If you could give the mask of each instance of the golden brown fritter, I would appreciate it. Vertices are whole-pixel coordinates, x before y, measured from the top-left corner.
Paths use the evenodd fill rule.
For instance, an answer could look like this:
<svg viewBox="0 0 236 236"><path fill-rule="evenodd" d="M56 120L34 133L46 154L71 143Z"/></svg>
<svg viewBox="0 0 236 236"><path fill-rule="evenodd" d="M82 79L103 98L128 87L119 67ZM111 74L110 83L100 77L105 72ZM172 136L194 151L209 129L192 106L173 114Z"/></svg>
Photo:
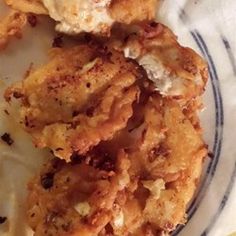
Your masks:
<svg viewBox="0 0 236 236"><path fill-rule="evenodd" d="M180 107L175 101L159 98L154 96L150 98L145 110L145 119L141 141L135 149L130 153L131 167L129 171L131 175L131 179L139 178L143 185L143 187L149 190L150 194L146 201L143 213L144 222L152 225L152 229L154 236L156 231L162 231L169 232L175 229L178 224L184 223L184 219L187 205L191 199L196 189L196 184L201 174L203 158L207 155L207 149L198 131L194 129L191 123L182 112ZM136 192L142 192L138 186ZM140 201L139 197L137 200Z"/></svg>
<svg viewBox="0 0 236 236"><path fill-rule="evenodd" d="M9 41L12 37L21 38L22 34L22 30L25 25L27 21L27 18L25 14L18 11L12 10L4 17L5 18L0 19L0 50L5 49L9 42Z"/></svg>
<svg viewBox="0 0 236 236"><path fill-rule="evenodd" d="M95 236L104 228L111 219L115 200L119 192L122 191L129 182L127 171L129 167L129 161L123 155L119 155L116 164L114 171L99 170L85 164L74 163L68 164L62 160L55 159L46 164L40 174L29 184L28 209L27 215L29 223L37 236L42 235L46 236L53 235L72 235Z"/></svg>
<svg viewBox="0 0 236 236"><path fill-rule="evenodd" d="M88 6L84 6L87 1L75 1L72 6L65 4L65 8L60 9L56 4L57 1L51 0L52 1L32 0L5 0L6 4L13 8L23 12L29 12L37 14L45 14L49 15L58 22L62 23L55 29L68 34L77 34L84 31L94 33L94 34L109 35L113 24L118 23L129 24L146 20L153 20L156 14L159 0L114 0L101 2L97 1L90 1ZM80 18L80 11L84 13ZM102 15L98 16L101 11L104 13ZM64 4L62 1L60 4Z"/></svg>
<svg viewBox="0 0 236 236"><path fill-rule="evenodd" d="M35 145L40 148L47 147L53 150L56 156L69 161L72 154L76 152L83 155L91 148L99 143L100 141L110 139L116 132L125 127L128 120L133 114L132 105L138 98L139 94L139 90L136 84L137 72L136 65L124 58L122 54L115 51L107 51L107 49L90 46L81 45L71 49L64 49L56 51L48 64L36 70L21 82L13 86L6 91L5 96L8 101L11 99L11 95L21 99L22 105L20 110L22 121L27 132L31 133Z"/></svg>
<svg viewBox="0 0 236 236"><path fill-rule="evenodd" d="M112 39L110 41L112 46L118 50L123 51L126 57L136 60L145 70L148 76L155 84L160 93L165 96L174 98L184 103L189 102L192 98L196 98L203 93L208 77L207 66L206 62L194 51L192 49L182 46L178 43L177 38L171 30L160 23L152 22L150 23L145 23L128 27L121 27L114 30ZM123 36L121 36L121 32L123 32Z"/></svg>
<svg viewBox="0 0 236 236"><path fill-rule="evenodd" d="M150 96L144 110L144 122L137 128L131 131L136 138L132 145L126 146L124 155L127 155L131 163L129 170L130 179L131 181L124 194L128 200L119 206L119 211L114 213L115 215L123 213L124 226L114 227L114 220L109 223L113 227L114 235L158 235L162 232L168 233L174 230L178 224L184 224L187 205L192 198L201 174L203 159L207 154L207 149L203 141L200 133L196 130L188 119L183 113L181 108L178 103L170 99L164 99L157 95Z"/></svg>
<svg viewBox="0 0 236 236"><path fill-rule="evenodd" d="M131 130L127 128L120 132L129 133L125 139L133 139L124 143L120 134L95 148L85 159L85 164L64 164L60 171L55 171L52 190L45 190L40 183L48 170L43 167L43 175L38 176L31 184L29 196L34 196L33 200L29 197L29 216L38 211L31 209L39 208L36 202L40 202L40 212L33 222L29 219L31 227L36 231L36 235L47 235L41 230L46 228L46 222L48 212L60 212L53 215L51 222L47 225L47 229L51 229L54 221L57 227L53 227L52 235L95 235L103 236L108 235L126 236L131 235L161 235L161 232L168 233L174 230L178 224L184 224L186 208L194 193L201 173L203 159L206 155L207 151L200 134L183 113L181 108L177 102L170 99L163 98L156 93L151 95L141 106L145 106L143 110L136 109L134 114L141 112L143 117L143 122L137 127ZM83 184L89 172L93 176L94 172L112 176L107 179L103 180L103 184L98 186L105 186L109 194L103 196L103 206L99 205L101 213L108 210L109 214L101 217L97 227L92 229L88 223L91 216L86 215L81 226L81 217L75 216L68 212L74 212L74 200L68 206L69 193L76 191L79 196L81 192L86 193L88 184ZM81 209L87 209L88 205L85 201L89 203L89 209L97 209L97 202L101 202L95 186L80 202ZM69 231L65 234L57 224L63 224L71 220L74 231ZM76 182L66 183L67 174L79 179L80 185ZM108 195L112 202L112 207L108 207L107 203ZM97 182L96 178L91 180L96 187ZM95 164L95 168L87 165ZM59 209L65 207L65 212ZM73 198L78 202L79 197ZM88 209L80 212L88 212ZM111 184L105 185L106 181ZM55 228L59 229L56 234Z"/></svg>

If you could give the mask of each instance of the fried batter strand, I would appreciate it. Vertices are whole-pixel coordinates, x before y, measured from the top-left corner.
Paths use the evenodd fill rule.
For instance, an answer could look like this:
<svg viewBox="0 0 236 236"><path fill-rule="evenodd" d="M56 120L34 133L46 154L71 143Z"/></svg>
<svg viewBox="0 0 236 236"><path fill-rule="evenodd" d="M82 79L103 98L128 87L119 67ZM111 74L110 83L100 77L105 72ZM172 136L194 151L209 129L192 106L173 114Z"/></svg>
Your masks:
<svg viewBox="0 0 236 236"><path fill-rule="evenodd" d="M133 102L137 100L139 95L139 88L135 85L137 74L136 65L128 61L119 53L114 51L98 53L97 49L91 48L87 46L80 46L65 51L60 50L56 52L52 59L47 65L40 68L31 74L19 84L15 85L7 90L5 96L9 102L11 95L22 100L21 116L26 130L32 135L35 145L40 148L47 147L53 150L56 156L69 161L72 154L76 152L83 155L90 149L101 141L109 139L118 131L126 126L128 120L133 114L132 106Z"/></svg>
<svg viewBox="0 0 236 236"><path fill-rule="evenodd" d="M124 51L125 56L136 60L145 70L149 79L153 81L158 90L162 95L174 98L180 101L184 104L192 99L197 97L203 93L207 80L208 75L206 62L194 51L189 48L181 46L177 41L177 39L170 29L159 23L153 22L149 23L141 24L126 28L125 27L114 30L113 37L111 41L112 46L119 50ZM124 33L122 42L119 31L127 32ZM117 32L120 36L116 36Z"/></svg>
<svg viewBox="0 0 236 236"><path fill-rule="evenodd" d="M7 16L6 16L2 19L0 19L0 50L1 50L5 49L9 42L12 37L15 37L19 39L22 37L22 30L25 25L27 21L27 18L25 14L18 11L12 10L11 10Z"/></svg>

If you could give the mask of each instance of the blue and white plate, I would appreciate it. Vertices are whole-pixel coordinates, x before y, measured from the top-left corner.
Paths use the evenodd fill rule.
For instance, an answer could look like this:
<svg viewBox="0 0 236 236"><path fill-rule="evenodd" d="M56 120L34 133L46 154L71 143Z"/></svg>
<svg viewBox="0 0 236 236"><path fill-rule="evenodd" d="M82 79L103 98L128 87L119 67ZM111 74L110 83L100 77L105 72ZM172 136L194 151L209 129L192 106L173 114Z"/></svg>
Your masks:
<svg viewBox="0 0 236 236"><path fill-rule="evenodd" d="M198 191L188 209L188 221L185 226L179 226L173 235L177 236L230 236L236 229L236 109L236 0L162 0L162 3L158 20L169 26L176 34L182 44L193 48L197 51L208 61L210 77L204 97L205 110L201 115L205 139L213 156L206 159L204 171ZM6 106L2 98L0 98L0 133L10 132L15 142L10 148L0 142L0 216L7 215L10 221L0 231L0 236L23 236L31 234L24 221L24 202L26 194L26 184L30 176L32 176L42 161L41 156L46 154L32 147L29 137L16 125L14 119L8 117L4 111ZM41 19L36 29L27 29L22 40L18 42L14 41L7 50L0 54L0 96L6 86L16 80L20 80L32 61L35 66L46 60L47 51L50 46L54 35L53 24L49 24L47 20ZM5 9L0 1L0 17Z"/></svg>
<svg viewBox="0 0 236 236"><path fill-rule="evenodd" d="M188 210L188 221L185 226L181 226L172 234L183 236L226 236L232 234L236 229L236 127L236 33L235 29L236 23L236 0L230 0L224 1L220 0L164 0L162 6L160 20L166 24L175 32L182 44L190 46L196 50L207 60L209 67L210 79L204 97L205 110L202 114L202 125L204 129L204 136L210 150L214 155L205 162L205 169L199 189Z"/></svg>

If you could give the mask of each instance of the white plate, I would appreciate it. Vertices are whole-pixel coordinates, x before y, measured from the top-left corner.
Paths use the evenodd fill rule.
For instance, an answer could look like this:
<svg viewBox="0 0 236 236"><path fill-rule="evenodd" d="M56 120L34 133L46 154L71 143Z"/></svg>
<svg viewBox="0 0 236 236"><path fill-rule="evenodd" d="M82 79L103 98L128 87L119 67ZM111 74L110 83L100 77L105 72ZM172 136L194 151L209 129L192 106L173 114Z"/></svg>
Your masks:
<svg viewBox="0 0 236 236"><path fill-rule="evenodd" d="M185 227L181 226L172 234L182 236L227 236L236 230L236 221L235 217L236 207L236 131L235 127L236 123L236 32L234 28L236 24L236 0L165 0L162 5L159 20L169 26L178 36L182 44L193 48L205 57L209 64L210 79L204 97L205 110L202 114L202 125L204 129L204 136L209 148L214 154L213 158L206 159L205 169L199 190L188 209L188 221ZM0 110L0 134L7 132L11 133L15 142L11 148L0 142L0 216L8 215L8 223L0 229L0 235L13 236L25 236L27 231L24 217L18 217L24 213L24 202L26 194L26 184L30 176L34 174L42 161L41 155L46 156L44 152L35 149L32 145L28 136L21 131L14 120L10 119L4 112L5 105L1 97ZM32 61L35 66L45 61L47 52L51 45L54 34L52 24L45 23L41 18L39 24L35 29L27 28L22 41L15 40L5 52L0 54L0 81L0 96L6 86L16 80L20 80ZM3 4L0 2L0 16L4 11Z"/></svg>

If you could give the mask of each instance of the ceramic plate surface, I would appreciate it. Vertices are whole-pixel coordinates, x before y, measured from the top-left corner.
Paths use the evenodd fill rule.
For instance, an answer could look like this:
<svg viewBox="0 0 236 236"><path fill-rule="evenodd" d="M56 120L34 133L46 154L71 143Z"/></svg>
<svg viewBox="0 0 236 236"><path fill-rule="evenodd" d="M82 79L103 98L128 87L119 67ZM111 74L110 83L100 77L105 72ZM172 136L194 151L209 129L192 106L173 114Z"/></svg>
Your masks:
<svg viewBox="0 0 236 236"><path fill-rule="evenodd" d="M204 131L204 137L209 149L213 154L211 158L206 159L200 186L188 209L188 221L185 226L181 226L171 235L178 236L227 236L232 234L236 229L236 127L236 29L236 0L163 0L158 20L167 25L174 31L182 44L193 48L201 54L208 62L210 76L204 97L205 110L201 113L201 120ZM26 193L26 183L42 163L41 155L46 157L47 153L35 149L32 145L28 136L22 132L16 121L5 114L6 103L0 98L0 134L6 132L13 133L14 143L12 148L0 142L0 215L7 215L10 222L0 229L0 235L7 236L19 236L32 235L31 231L27 228L24 219L24 201ZM51 47L52 39L55 35L52 22L48 23L48 19L39 19L39 27L26 29L23 40L12 42L9 48L0 54L0 97L7 86L15 80L20 80L31 63L36 66L46 61L47 50ZM0 1L0 16L7 10Z"/></svg>

